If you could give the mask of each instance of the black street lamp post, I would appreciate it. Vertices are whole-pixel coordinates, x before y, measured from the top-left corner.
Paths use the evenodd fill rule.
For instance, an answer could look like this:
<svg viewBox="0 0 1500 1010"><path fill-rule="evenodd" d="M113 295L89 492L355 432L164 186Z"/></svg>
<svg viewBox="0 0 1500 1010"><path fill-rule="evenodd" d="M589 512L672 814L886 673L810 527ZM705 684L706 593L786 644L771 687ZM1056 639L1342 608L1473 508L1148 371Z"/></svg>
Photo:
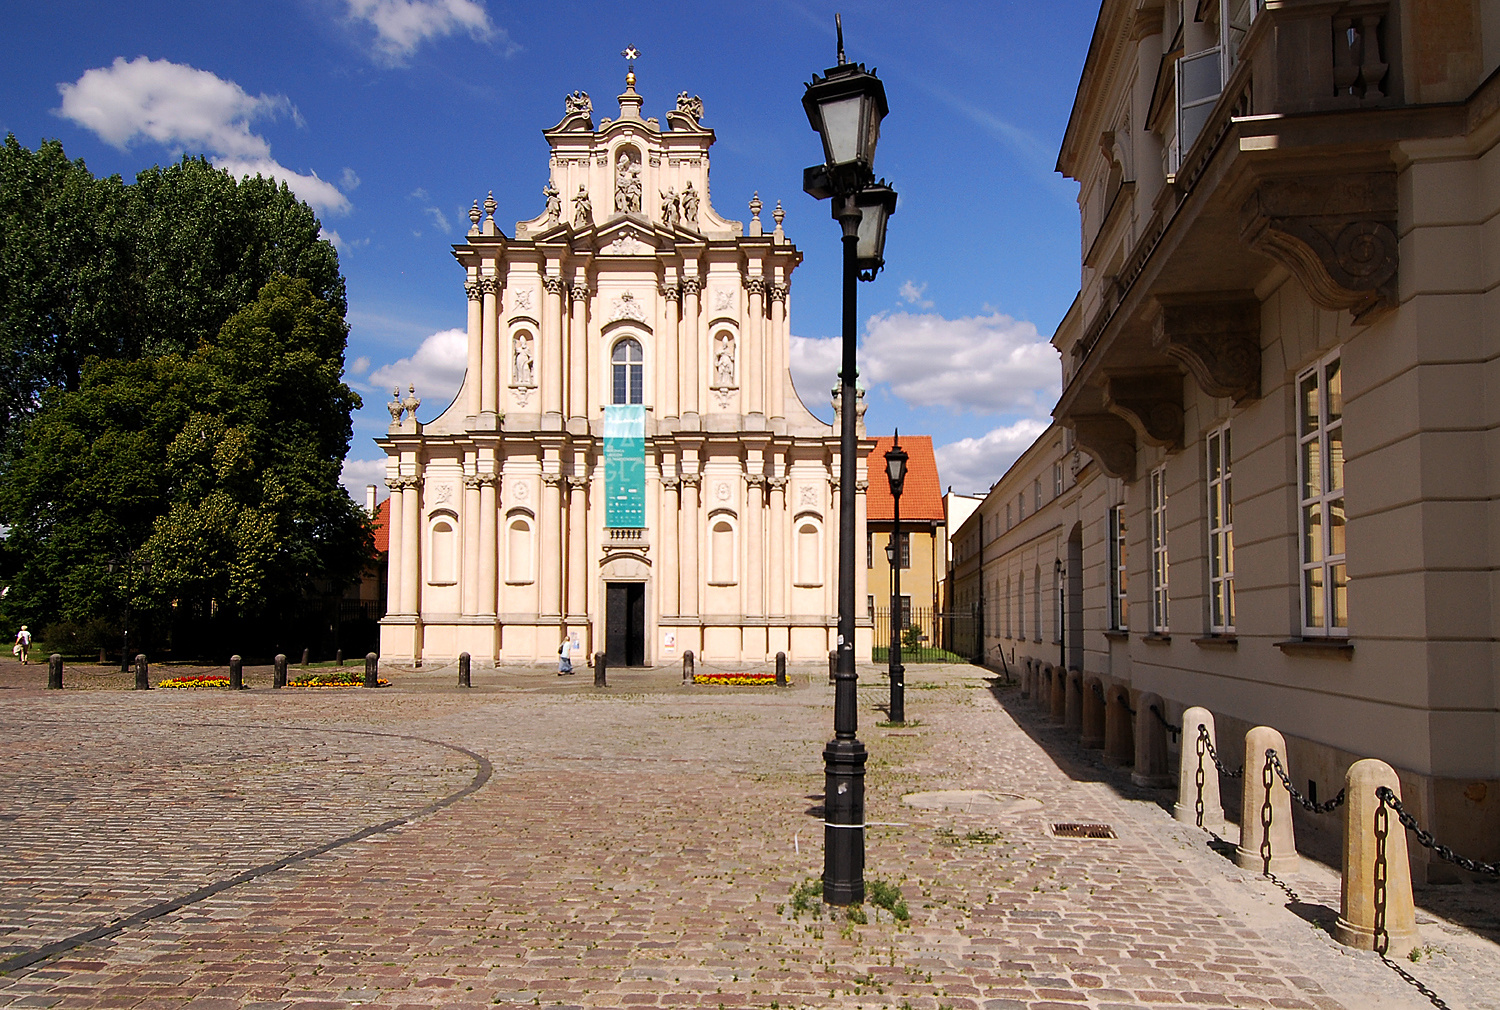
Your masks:
<svg viewBox="0 0 1500 1010"><path fill-rule="evenodd" d="M127 552L119 557L105 563L106 570L112 575L118 571L123 577L125 593L122 635L121 672L130 672L132 660L129 645L129 633L132 615L133 578L135 573L135 552ZM147 561L141 565L142 575L150 575L151 563Z"/></svg>
<svg viewBox="0 0 1500 1010"><path fill-rule="evenodd" d="M900 575L902 564L902 548L899 504L909 455L899 446L899 432L897 432L891 450L885 454L888 481L893 500L893 530L887 551L891 566L891 636L889 654L889 675L890 687L889 720L894 723L904 723L904 667L901 661L901 634L904 629L904 615L901 603Z"/></svg>
<svg viewBox="0 0 1500 1010"><path fill-rule="evenodd" d="M1060 655L1060 662L1065 678L1068 667L1067 660L1066 625L1066 598L1065 581L1066 569L1062 560L1059 558L1055 560L1055 567L1058 602L1058 628Z"/></svg>
<svg viewBox="0 0 1500 1010"><path fill-rule="evenodd" d="M843 231L843 309L840 417L840 479L838 601L838 644L835 663L835 737L825 747L825 856L822 897L835 906L861 903L864 897L864 813L863 778L867 752L857 737L857 675L855 669L855 563L857 415L856 388L857 280L872 280L882 267L886 220L894 211L896 195L888 186L874 184L873 160L881 121L889 110L881 81L862 66L845 61L840 20L836 18L839 63L808 84L802 103L811 124L823 141L825 163L804 170L804 189L817 199L832 199L832 210Z"/></svg>

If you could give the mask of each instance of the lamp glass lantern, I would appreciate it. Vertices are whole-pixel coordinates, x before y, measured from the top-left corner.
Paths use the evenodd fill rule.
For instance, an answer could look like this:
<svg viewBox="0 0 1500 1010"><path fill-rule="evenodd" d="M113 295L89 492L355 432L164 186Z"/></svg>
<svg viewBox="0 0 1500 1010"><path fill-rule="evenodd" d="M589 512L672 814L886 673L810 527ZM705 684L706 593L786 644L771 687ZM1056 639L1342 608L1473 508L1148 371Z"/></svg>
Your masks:
<svg viewBox="0 0 1500 1010"><path fill-rule="evenodd" d="M864 175L866 180L871 173L882 120L889 111L883 83L859 63L841 63L807 85L803 100L804 109L812 127L822 138L827 168L836 175Z"/></svg>
<svg viewBox="0 0 1500 1010"><path fill-rule="evenodd" d="M892 496L899 496L902 492L909 454L896 443L885 455L887 474Z"/></svg>
<svg viewBox="0 0 1500 1010"><path fill-rule="evenodd" d="M856 203L861 215L857 229L856 250L857 267L864 279L872 279L884 266L883 256L888 220L895 213L897 202L897 193L882 179L880 182L866 187L856 195Z"/></svg>

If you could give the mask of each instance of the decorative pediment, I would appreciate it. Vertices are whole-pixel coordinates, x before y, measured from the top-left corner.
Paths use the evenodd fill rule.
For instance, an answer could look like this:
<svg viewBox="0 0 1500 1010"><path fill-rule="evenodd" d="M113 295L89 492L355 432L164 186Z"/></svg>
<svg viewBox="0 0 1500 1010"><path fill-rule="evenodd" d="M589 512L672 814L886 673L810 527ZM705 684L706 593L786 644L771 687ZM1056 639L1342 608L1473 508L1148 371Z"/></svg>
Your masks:
<svg viewBox="0 0 1500 1010"><path fill-rule="evenodd" d="M1153 331L1153 345L1186 367L1200 388L1209 396L1231 397L1238 403L1260 397L1261 385L1260 301L1251 293L1232 293L1220 296L1161 297Z"/></svg>
<svg viewBox="0 0 1500 1010"><path fill-rule="evenodd" d="M1154 445L1180 450L1183 444L1184 418L1181 373L1174 368L1108 373L1105 400L1106 409L1123 418L1142 440Z"/></svg>
<svg viewBox="0 0 1500 1010"><path fill-rule="evenodd" d="M1071 418L1077 444L1098 462L1101 468L1108 476L1129 481L1134 481L1136 465L1136 433L1130 424L1115 413L1077 414Z"/></svg>
<svg viewBox="0 0 1500 1010"><path fill-rule="evenodd" d="M1299 280L1315 303L1332 310L1348 309L1357 322L1367 323L1396 307L1398 259L1396 174L1393 170L1332 175L1299 175L1294 178L1262 180L1240 211L1242 236L1250 246L1286 267Z"/></svg>
<svg viewBox="0 0 1500 1010"><path fill-rule="evenodd" d="M594 248L599 255L618 256L652 256L657 252L656 240L653 231L621 215L597 232L593 239Z"/></svg>

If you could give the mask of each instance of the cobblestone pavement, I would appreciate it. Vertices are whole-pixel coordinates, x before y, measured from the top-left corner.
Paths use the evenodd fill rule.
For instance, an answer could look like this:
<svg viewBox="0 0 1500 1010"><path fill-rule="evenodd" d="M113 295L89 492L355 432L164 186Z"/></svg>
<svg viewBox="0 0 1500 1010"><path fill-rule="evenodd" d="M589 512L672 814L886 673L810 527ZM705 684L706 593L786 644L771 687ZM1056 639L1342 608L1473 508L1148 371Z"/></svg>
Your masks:
<svg viewBox="0 0 1500 1010"><path fill-rule="evenodd" d="M1338 876L1314 863L1285 878L1300 902L1219 855L1202 832L1171 820L1156 794L1092 763L1009 689L974 667L909 667L906 728L877 727L884 688L876 670L862 671L861 736L869 746L867 877L899 885L912 916L906 924L869 905L866 925L796 907L791 892L821 872L821 747L831 732L832 694L822 670L795 670L793 689L680 687L676 671L612 672L609 689L539 671L475 671L475 691L457 691L453 670L391 671L387 690L269 691L269 671L246 671L253 691L125 692L111 673L70 670L65 692L44 692L45 667L0 666L0 958L43 957L0 978L0 1005L20 1007L573 1007L877 1007L976 1010L1142 1007L1408 1008L1434 1005L1373 955L1340 948L1319 926L1338 905ZM1479 932L1424 911L1424 956L1403 966L1453 1008L1500 1008L1500 948L1480 934L1498 925L1496 890L1476 885L1455 901ZM940 790L987 790L999 802L919 808L902 797ZM1048 826L1067 821L1109 823L1116 840L1057 839Z"/></svg>

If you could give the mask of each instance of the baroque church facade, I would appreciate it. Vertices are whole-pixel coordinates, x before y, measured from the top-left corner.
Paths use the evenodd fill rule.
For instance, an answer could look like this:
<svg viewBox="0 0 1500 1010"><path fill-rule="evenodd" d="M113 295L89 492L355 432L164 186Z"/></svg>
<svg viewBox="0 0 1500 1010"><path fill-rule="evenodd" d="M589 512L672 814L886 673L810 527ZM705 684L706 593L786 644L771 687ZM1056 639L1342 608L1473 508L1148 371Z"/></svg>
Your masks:
<svg viewBox="0 0 1500 1010"><path fill-rule="evenodd" d="M682 94L665 122L643 118L632 71L615 118L593 122L591 101L582 91L567 96L565 118L543 134L552 149L544 211L505 236L496 225L494 197L474 206L467 241L454 247L468 300L466 375L455 401L433 422L417 422L414 398L391 404L392 424L383 439L391 497L388 606L380 632L382 658L397 663L442 661L467 651L476 663L527 664L553 659L566 638L577 660L603 651L613 666L673 663L688 649L709 664L762 662L783 651L794 661L821 658L835 647L839 494L858 494L856 543L864 538L867 441L861 428L859 481L853 490L839 487L839 429L811 415L791 386L788 291L801 255L784 234L779 202L767 233L756 197L749 226L720 217L709 201L709 152L715 133L701 124L702 101ZM870 654L867 620L859 629L861 654Z"/></svg>

